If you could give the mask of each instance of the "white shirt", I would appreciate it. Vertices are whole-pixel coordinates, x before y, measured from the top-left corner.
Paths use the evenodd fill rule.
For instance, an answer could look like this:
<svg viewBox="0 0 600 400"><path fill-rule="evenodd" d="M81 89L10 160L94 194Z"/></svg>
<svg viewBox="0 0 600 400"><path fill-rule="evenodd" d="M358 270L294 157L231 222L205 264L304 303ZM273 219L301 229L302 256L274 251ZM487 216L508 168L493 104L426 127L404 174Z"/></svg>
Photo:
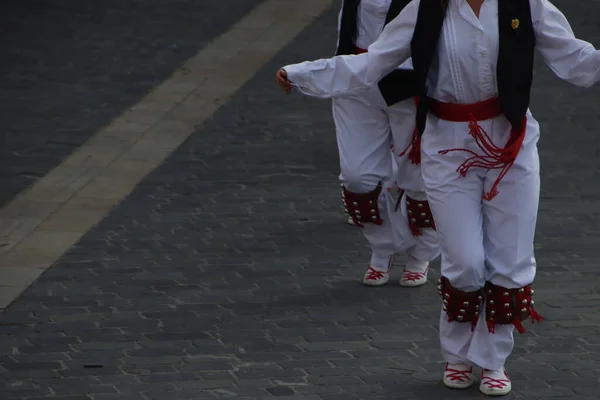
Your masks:
<svg viewBox="0 0 600 400"><path fill-rule="evenodd" d="M355 45L360 48L365 49L377 40L384 28L385 24L385 20L392 0L361 0L359 4L357 19L357 35ZM341 17L341 10L340 12L340 19Z"/></svg>
<svg viewBox="0 0 600 400"><path fill-rule="evenodd" d="M366 49L378 39L382 32L385 26L385 22L392 0L361 0L359 4L357 16L357 36L354 44L359 48ZM412 62L409 60L401 64L400 68L412 69ZM338 32L340 31L341 25L341 20L343 5L338 18Z"/></svg>
<svg viewBox="0 0 600 400"><path fill-rule="evenodd" d="M432 66L429 77L431 91L428 95L439 101L468 104L488 99L498 94L496 70L498 54L498 0L485 0L478 19L466 0L450 0L440 39L437 61ZM332 97L350 95L373 85L410 57L410 45L420 2L413 0L396 18L387 25L377 40L368 47L368 53L357 55L342 56L285 66L290 81L306 94L319 97ZM600 53L589 43L576 38L565 16L547 0L530 0L532 18L536 41L536 47L545 61L557 76L579 86L589 87L598 81L600 76Z"/></svg>

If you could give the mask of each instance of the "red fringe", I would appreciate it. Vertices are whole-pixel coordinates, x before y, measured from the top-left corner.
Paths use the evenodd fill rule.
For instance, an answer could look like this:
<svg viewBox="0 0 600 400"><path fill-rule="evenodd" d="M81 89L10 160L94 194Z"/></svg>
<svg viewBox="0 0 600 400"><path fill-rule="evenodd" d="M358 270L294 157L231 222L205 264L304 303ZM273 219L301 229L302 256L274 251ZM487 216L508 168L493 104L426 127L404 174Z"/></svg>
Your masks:
<svg viewBox="0 0 600 400"><path fill-rule="evenodd" d="M544 321L544 317L539 314L532 308L529 309L529 311L532 324L536 322L540 323ZM522 323L520 319L515 318L513 321L513 324L520 335L526 332L526 330ZM495 333L495 323L493 319L487 320L488 331L493 334Z"/></svg>
<svg viewBox="0 0 600 400"><path fill-rule="evenodd" d="M411 140L407 147L399 154L400 157L405 155L408 151L409 152L408 156L411 163L415 165L420 165L421 161L421 137L418 131L415 126Z"/></svg>
<svg viewBox="0 0 600 400"><path fill-rule="evenodd" d="M416 165L420 165L421 161L421 138L416 129L415 128L413 135L412 147L410 152L409 153L409 159L412 164Z"/></svg>
<svg viewBox="0 0 600 400"><path fill-rule="evenodd" d="M399 155L400 157L403 156L410 150L409 154L408 154L410 162L415 165L421 165L421 137L415 125L412 136L411 140L408 145ZM420 100L420 97L416 97L412 100L414 100L415 108L418 108Z"/></svg>
<svg viewBox="0 0 600 400"><path fill-rule="evenodd" d="M524 118L520 131L516 132L512 130L510 139L504 148L499 147L494 144L485 130L480 126L474 117L469 123L470 134L484 154L480 155L468 149L462 148L456 148L439 151L438 154L445 154L456 151L462 151L470 153L471 157L464 161L457 169L461 176L465 176L470 168L475 167L490 169L502 169L489 192L485 194L482 198L488 201L494 198L498 193L497 187L514 163L518 155L525 136L526 124L526 118Z"/></svg>
<svg viewBox="0 0 600 400"><path fill-rule="evenodd" d="M517 319L515 319L513 323L513 324L519 333L520 334L522 334L527 331L526 330L523 326L521 320Z"/></svg>
<svg viewBox="0 0 600 400"><path fill-rule="evenodd" d="M546 319L539 314L532 308L530 310L530 315L532 324L536 322L540 323L544 321Z"/></svg>

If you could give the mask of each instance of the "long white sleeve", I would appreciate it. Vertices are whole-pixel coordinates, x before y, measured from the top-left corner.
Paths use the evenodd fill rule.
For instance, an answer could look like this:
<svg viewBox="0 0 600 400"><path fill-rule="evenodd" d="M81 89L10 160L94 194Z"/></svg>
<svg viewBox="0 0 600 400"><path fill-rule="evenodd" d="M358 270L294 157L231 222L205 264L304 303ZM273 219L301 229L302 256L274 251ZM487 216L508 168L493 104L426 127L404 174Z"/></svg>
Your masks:
<svg viewBox="0 0 600 400"><path fill-rule="evenodd" d="M590 43L576 38L567 19L562 12L547 0L530 0L533 24L536 37L536 47L552 71L560 78L578 86L589 87L595 84L600 78L600 53Z"/></svg>
<svg viewBox="0 0 600 400"><path fill-rule="evenodd" d="M391 72L410 57L410 45L417 17L419 5L419 0L412 0L394 20L387 24L377 41L368 47L368 52L360 55L347 55L290 65L283 67L288 75L288 79L304 94L316 97L327 98L351 95L372 87L387 74Z"/></svg>

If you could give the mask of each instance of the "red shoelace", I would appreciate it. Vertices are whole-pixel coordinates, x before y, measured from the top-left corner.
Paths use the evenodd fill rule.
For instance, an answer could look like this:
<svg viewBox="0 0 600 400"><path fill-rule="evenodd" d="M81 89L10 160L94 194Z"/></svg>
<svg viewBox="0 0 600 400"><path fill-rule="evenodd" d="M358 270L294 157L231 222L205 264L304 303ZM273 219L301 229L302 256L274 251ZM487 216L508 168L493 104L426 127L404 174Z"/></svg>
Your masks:
<svg viewBox="0 0 600 400"><path fill-rule="evenodd" d="M405 271L404 270L403 276L403 280L408 281L415 281L423 279L426 275L427 271L422 273L421 272Z"/></svg>
<svg viewBox="0 0 600 400"><path fill-rule="evenodd" d="M489 370L483 370L482 373L482 384L486 385L489 389L504 389L508 384L510 382L509 379L495 379L491 377L487 376L485 376L485 373L491 371Z"/></svg>
<svg viewBox="0 0 600 400"><path fill-rule="evenodd" d="M471 375L472 371L472 367L467 370L458 370L450 368L446 364L445 373L445 377L451 381L458 381L462 383L466 383L472 379Z"/></svg>
<svg viewBox="0 0 600 400"><path fill-rule="evenodd" d="M366 279L369 280L378 280L383 278L388 271L381 271L374 268L373 267L369 267L368 269L368 273Z"/></svg>

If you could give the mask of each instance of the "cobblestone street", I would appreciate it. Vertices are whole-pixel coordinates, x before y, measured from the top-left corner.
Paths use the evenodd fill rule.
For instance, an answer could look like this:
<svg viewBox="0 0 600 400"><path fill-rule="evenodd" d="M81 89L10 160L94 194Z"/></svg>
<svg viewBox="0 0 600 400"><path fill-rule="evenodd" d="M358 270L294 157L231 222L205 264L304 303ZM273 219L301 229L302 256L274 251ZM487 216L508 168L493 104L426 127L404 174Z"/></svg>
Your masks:
<svg viewBox="0 0 600 400"><path fill-rule="evenodd" d="M366 288L360 283L370 253L358 229L347 224L340 206L336 147L329 102L281 94L272 78L280 65L331 55L335 47L338 2L334 3L255 73L155 169L0 314L0 400L268 400L462 400L481 399L476 386L466 391L450 391L441 384L442 369L437 330L440 303L435 286L440 271L436 262L427 286L406 290L395 282L383 288ZM0 139L0 207L45 175L111 120L122 113L261 2L257 0L206 2L153 0L122 2L62 2L53 8L38 0L8 7L0 15L6 34L22 39L0 44L5 56L0 58L0 118L3 130ZM535 283L537 309L547 320L541 325L527 326L507 367L513 381L513 393L506 398L598 400L600 370L600 185L595 181L600 172L597 134L600 127L599 88L579 89L558 80L538 58L531 109L541 125L542 194L537 235L538 278ZM556 0L578 36L600 47L600 2ZM64 24L79 35L55 33ZM10 268L22 266L16 258Z"/></svg>

